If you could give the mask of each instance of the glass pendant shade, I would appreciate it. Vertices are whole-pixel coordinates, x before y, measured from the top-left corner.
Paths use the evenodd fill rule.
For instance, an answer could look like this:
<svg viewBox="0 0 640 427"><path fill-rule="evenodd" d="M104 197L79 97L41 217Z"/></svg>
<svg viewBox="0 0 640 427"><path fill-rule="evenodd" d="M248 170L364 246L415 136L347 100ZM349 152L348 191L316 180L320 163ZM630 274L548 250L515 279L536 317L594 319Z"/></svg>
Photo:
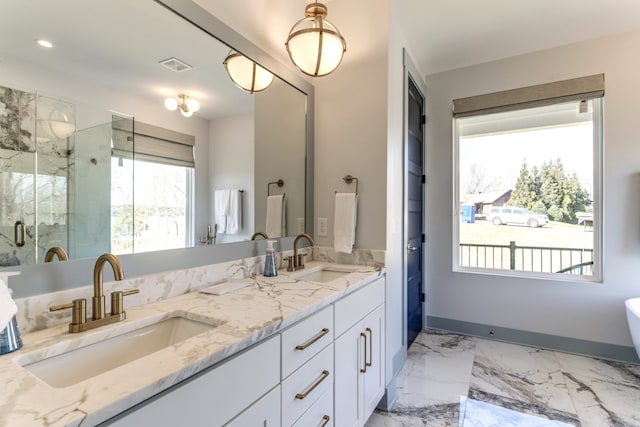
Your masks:
<svg viewBox="0 0 640 427"><path fill-rule="evenodd" d="M306 7L305 18L297 22L291 30L286 45L287 51L293 63L304 73L310 76L317 77L329 74L336 69L341 62L346 48L346 42L335 26L325 19L327 14L327 8L321 3L311 3Z"/></svg>
<svg viewBox="0 0 640 427"><path fill-rule="evenodd" d="M200 103L195 99L183 94L179 94L177 98L166 98L164 102L165 107L170 111L174 111L179 108L181 114L185 117L191 117L195 111L196 113L200 108Z"/></svg>
<svg viewBox="0 0 640 427"><path fill-rule="evenodd" d="M241 89L251 94L257 92L264 90L270 86L274 78L273 74L249 59L239 53L231 51L223 63L228 74L232 81Z"/></svg>
<svg viewBox="0 0 640 427"><path fill-rule="evenodd" d="M174 98L166 98L164 104L166 108L170 111L175 111L178 107L178 101Z"/></svg>
<svg viewBox="0 0 640 427"><path fill-rule="evenodd" d="M188 110L192 112L196 112L200 109L200 105L198 101L196 99L190 98L188 99L187 99L186 103Z"/></svg>

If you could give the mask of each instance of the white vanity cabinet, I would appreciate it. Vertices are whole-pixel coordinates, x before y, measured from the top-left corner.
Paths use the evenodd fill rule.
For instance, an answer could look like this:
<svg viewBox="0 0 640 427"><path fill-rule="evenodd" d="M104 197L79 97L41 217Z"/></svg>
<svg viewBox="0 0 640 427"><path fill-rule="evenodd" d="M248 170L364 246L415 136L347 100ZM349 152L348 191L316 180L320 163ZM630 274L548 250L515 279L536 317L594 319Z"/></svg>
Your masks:
<svg viewBox="0 0 640 427"><path fill-rule="evenodd" d="M280 335L276 335L240 354L185 381L131 409L107 424L120 427L159 426L172 426L187 425L191 427L202 426L220 426L224 425L278 385L280 381ZM272 407L266 405L267 413L261 413L257 410L249 412L245 419L259 420L255 425L263 427L266 418L272 418ZM276 388L277 406L279 413L279 388ZM277 419L269 425L279 426L281 422ZM246 426L253 425L247 421L247 424L235 424Z"/></svg>
<svg viewBox="0 0 640 427"><path fill-rule="evenodd" d="M344 427L363 426L384 394L385 385L384 366L385 361L384 328L385 321L384 288L384 278L380 278L373 283L335 303L335 325L336 329L335 352L335 381L334 394L335 426Z"/></svg>
<svg viewBox="0 0 640 427"><path fill-rule="evenodd" d="M276 427L337 426L342 427L363 426L384 394L385 386L384 366L385 280L383 276L312 314L253 347L185 381L129 410L104 424L119 426L175 426Z"/></svg>

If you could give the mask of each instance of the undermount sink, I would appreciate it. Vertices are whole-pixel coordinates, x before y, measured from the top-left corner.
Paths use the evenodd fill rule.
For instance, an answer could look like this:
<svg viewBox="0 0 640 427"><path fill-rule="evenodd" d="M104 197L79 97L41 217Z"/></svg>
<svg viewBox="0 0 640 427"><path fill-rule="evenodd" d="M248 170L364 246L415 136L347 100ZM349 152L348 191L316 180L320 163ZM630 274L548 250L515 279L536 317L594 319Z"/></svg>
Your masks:
<svg viewBox="0 0 640 427"><path fill-rule="evenodd" d="M333 281L355 271L355 267L345 266L319 266L290 275L297 280L302 280L311 282L324 283Z"/></svg>
<svg viewBox="0 0 640 427"><path fill-rule="evenodd" d="M75 384L116 368L210 330L222 323L210 324L181 317L173 317L168 319L104 340L32 363L23 365L31 373L53 387L66 387Z"/></svg>

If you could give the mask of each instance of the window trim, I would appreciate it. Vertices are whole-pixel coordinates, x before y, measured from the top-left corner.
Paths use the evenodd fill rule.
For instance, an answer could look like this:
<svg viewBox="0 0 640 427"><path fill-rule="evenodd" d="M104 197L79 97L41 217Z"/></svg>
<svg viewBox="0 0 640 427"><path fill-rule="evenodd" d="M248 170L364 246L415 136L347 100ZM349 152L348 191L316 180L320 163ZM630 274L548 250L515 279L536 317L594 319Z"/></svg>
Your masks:
<svg viewBox="0 0 640 427"><path fill-rule="evenodd" d="M604 160L604 92L599 96L583 96L576 99L588 98L598 102L593 102L593 209L594 220L593 233L593 276L554 273L532 272L515 270L497 269L473 267L465 267L460 265L460 217L462 213L460 205L460 168L459 164L460 150L459 144L460 130L457 120L470 115L452 115L453 145L452 149L453 175L452 256L452 272L457 273L468 273L485 275L568 282L600 283L604 281L603 267L604 263L604 241L603 237L604 229ZM537 107L543 105L526 105L520 104L518 108L511 108L514 110ZM482 110L473 115L482 115L496 113L497 111ZM555 104L570 101L566 99L556 99Z"/></svg>

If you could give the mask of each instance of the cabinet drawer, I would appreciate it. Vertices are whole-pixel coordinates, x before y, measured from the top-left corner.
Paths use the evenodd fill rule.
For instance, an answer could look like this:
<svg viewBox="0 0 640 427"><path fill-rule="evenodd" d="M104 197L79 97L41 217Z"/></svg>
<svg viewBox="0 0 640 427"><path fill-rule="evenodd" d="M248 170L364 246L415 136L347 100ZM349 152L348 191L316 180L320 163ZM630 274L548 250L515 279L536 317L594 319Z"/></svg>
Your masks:
<svg viewBox="0 0 640 427"><path fill-rule="evenodd" d="M201 426L223 425L254 402L279 383L280 336L277 335L230 360L193 377L133 408L115 421L112 425L137 427L147 425L167 426L184 425L187 419L190 427Z"/></svg>
<svg viewBox="0 0 640 427"><path fill-rule="evenodd" d="M332 388L334 376L333 371L333 344L331 344L315 356L286 379L282 384L282 421L284 426L290 426L322 396L324 392Z"/></svg>
<svg viewBox="0 0 640 427"><path fill-rule="evenodd" d="M352 326L385 301L385 278L381 277L372 283L357 291L341 299L334 304L335 310L335 338L339 337Z"/></svg>
<svg viewBox="0 0 640 427"><path fill-rule="evenodd" d="M334 427L333 412L333 389L331 388L326 390L322 396L299 418L292 427L306 427L310 426L317 427Z"/></svg>
<svg viewBox="0 0 640 427"><path fill-rule="evenodd" d="M333 313L331 307L327 307L321 311L303 320L297 324L285 330L282 334L282 379L287 377L315 355L327 345L333 341Z"/></svg>
<svg viewBox="0 0 640 427"><path fill-rule="evenodd" d="M224 427L281 427L281 414L280 410L281 402L281 391L280 386L277 386L241 414L235 418Z"/></svg>

